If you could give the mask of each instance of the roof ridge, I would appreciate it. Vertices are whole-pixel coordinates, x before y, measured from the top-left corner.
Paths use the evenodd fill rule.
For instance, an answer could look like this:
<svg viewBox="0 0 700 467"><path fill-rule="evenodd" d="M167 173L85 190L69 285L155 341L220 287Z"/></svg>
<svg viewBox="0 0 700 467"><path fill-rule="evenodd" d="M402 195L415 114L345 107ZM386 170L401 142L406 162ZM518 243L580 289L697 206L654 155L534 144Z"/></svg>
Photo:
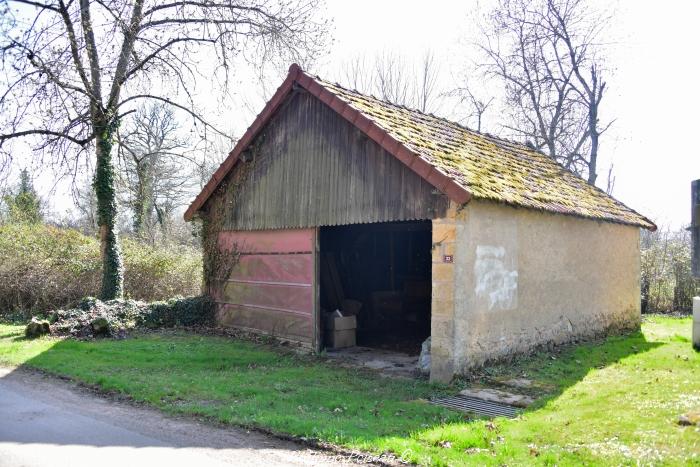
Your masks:
<svg viewBox="0 0 700 467"><path fill-rule="evenodd" d="M369 97L381 103L396 107L441 121L458 127L471 133L494 140L505 143L515 145L521 149L541 155L564 171L567 172L607 196L612 196L594 184L592 184L575 172L544 152L519 141L512 139L473 129L468 126L448 118L425 112L418 109L395 103L358 90L344 86L337 82L330 82L315 74L308 73L302 69L299 70L324 84L330 84L339 88L359 95L366 98ZM641 215L629 207L628 208L641 216Z"/></svg>
<svg viewBox="0 0 700 467"><path fill-rule="evenodd" d="M400 108L407 111L412 112L428 117L445 122L480 136L484 136L490 138L519 146L525 149L545 156L561 165L547 154L537 149L519 141L501 136L495 135L491 133L477 130L459 122L430 112L424 112L419 109L400 104L378 97L373 94L364 92L353 88L347 87L337 82L331 82L315 74L311 74L301 69L302 72L319 81L325 84L330 84L343 90L357 94L363 97L369 97L381 103ZM561 167L568 170L563 166Z"/></svg>
<svg viewBox="0 0 700 467"><path fill-rule="evenodd" d="M580 184L579 186L585 186L592 187L597 193L613 200L632 213L637 215L653 226L653 222L644 216L595 185L590 183L572 170L566 167L560 162L544 152L519 141L514 140L473 129L463 124L447 118L392 102L342 85L336 82L334 83L314 74L307 73L301 70L304 74L317 81L319 85L326 87L335 87L342 91L356 95L358 98L371 99L382 105L416 115L427 120L433 119L438 125L442 123L453 129L467 132L472 135L486 139L506 150L522 151L527 154L541 156L543 162L550 164L560 172L562 177L571 176L571 183Z"/></svg>

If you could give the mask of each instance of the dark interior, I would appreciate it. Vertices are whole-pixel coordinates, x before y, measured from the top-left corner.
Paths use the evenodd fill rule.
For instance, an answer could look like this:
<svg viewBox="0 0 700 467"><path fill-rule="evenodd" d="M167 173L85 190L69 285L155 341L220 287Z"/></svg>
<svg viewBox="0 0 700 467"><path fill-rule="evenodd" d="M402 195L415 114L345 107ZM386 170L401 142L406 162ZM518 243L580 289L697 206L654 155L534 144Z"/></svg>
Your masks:
<svg viewBox="0 0 700 467"><path fill-rule="evenodd" d="M356 345L392 350L413 354L419 354L421 344L430 334L431 286L431 258L432 234L430 221L415 221L324 227L320 228L320 255L319 262L321 311L332 312L337 309L344 313L355 314L357 318Z"/></svg>

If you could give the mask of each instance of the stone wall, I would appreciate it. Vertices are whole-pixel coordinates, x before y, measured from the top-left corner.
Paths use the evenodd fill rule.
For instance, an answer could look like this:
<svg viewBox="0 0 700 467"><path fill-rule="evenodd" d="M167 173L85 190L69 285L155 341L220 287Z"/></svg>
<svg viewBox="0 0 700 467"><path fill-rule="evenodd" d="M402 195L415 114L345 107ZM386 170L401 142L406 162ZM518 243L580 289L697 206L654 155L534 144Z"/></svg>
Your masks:
<svg viewBox="0 0 700 467"><path fill-rule="evenodd" d="M434 219L432 223L432 286L431 309L431 379L442 381L451 379L454 372L453 364L454 358L454 322L455 300L455 269L454 262L445 262L445 256L451 255L454 260L456 245L456 231L461 213L458 213L454 203L451 202L446 218Z"/></svg>
<svg viewBox="0 0 700 467"><path fill-rule="evenodd" d="M549 343L562 344L578 338L638 327L640 322L639 229L634 227L553 214L473 200L461 212L451 207L446 218L433 221L433 253L432 364L431 379L441 381L491 360L527 351L538 345ZM444 255L454 254L453 263L445 263Z"/></svg>

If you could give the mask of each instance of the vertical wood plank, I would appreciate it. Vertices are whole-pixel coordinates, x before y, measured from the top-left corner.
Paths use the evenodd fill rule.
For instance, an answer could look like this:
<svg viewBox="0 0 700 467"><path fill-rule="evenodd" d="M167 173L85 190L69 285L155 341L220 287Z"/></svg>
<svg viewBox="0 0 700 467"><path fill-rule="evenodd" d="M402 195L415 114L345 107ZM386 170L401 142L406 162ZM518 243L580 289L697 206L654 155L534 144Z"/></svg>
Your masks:
<svg viewBox="0 0 700 467"><path fill-rule="evenodd" d="M444 215L447 208L446 197L432 195L432 186L317 99L303 92L292 94L289 101L261 132L261 137L252 144L257 149L254 162L239 164L227 177L227 190L224 196L213 196L212 203L227 202L224 228L230 230L247 230L301 228L318 226L390 221L430 219Z"/></svg>

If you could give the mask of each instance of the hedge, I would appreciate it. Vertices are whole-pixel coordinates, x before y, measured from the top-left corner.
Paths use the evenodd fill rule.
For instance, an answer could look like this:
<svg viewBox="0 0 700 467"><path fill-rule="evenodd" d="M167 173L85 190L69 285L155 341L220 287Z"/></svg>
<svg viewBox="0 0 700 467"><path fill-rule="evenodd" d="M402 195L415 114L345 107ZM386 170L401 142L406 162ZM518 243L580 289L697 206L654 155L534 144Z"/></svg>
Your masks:
<svg viewBox="0 0 700 467"><path fill-rule="evenodd" d="M75 307L83 297L96 295L100 289L101 268L98 239L70 229L41 224L30 225L16 224L0 225L0 315L22 314L26 318L34 314L54 309ZM164 244L148 245L129 238L121 238L125 269L125 298L146 301L166 300L174 296L191 296L201 294L202 272L202 261L201 250L187 246Z"/></svg>

